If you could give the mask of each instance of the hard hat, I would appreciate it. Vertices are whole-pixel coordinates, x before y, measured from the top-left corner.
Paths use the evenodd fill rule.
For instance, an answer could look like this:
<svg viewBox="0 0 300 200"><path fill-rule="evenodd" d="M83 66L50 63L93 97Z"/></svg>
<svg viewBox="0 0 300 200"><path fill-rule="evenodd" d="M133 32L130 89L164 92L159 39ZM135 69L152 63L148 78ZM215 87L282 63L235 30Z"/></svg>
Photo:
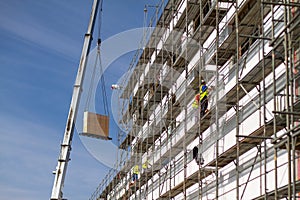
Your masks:
<svg viewBox="0 0 300 200"><path fill-rule="evenodd" d="M201 82L201 84L204 84L205 82L206 81L202 79Z"/></svg>

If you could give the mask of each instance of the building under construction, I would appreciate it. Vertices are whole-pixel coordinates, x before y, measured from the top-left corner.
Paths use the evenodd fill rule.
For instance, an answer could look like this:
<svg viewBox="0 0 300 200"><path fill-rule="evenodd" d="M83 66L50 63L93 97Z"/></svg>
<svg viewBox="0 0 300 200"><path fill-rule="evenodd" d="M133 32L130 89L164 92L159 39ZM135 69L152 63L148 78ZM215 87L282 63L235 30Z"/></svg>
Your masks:
<svg viewBox="0 0 300 200"><path fill-rule="evenodd" d="M145 16L153 28L145 27L142 45L136 53L129 67L131 72L121 85L119 95L121 108L119 121L129 132L120 131L118 141L120 150L115 168L110 171L100 184L90 199L223 199L300 199L300 145L298 137L300 130L299 122L300 114L299 90L300 76L300 4L299 0L243 0L239 1L217 0L170 0L159 5L145 7ZM204 115L200 115L200 108L192 107L201 80L205 80L208 87L208 108ZM139 166L138 180L132 182L134 166ZM155 9L154 16L146 16L150 9Z"/></svg>

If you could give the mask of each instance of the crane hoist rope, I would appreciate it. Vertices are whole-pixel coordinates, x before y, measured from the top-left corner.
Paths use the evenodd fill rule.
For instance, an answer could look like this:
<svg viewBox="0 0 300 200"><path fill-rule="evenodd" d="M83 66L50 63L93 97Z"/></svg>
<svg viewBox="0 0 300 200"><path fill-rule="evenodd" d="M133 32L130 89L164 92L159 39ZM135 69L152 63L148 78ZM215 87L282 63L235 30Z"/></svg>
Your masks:
<svg viewBox="0 0 300 200"><path fill-rule="evenodd" d="M108 102L107 98L105 78L102 64L101 57L101 49L100 51L101 40L100 43L98 41L97 48L97 52L95 60L92 71L91 78L91 83L89 88L86 102L85 107L85 111L87 111L89 110L92 96L94 90L96 90L96 88L95 86L94 88L96 75L98 75L97 71L97 67L99 67L100 82L101 91L102 101L104 109L104 114L108 116L109 116Z"/></svg>
<svg viewBox="0 0 300 200"><path fill-rule="evenodd" d="M108 107L107 98L105 87L105 82L104 73L101 60L101 36L102 18L103 4L103 0L100 0L99 5L100 3L100 8L98 11L98 31L97 48L97 52L94 65L93 64L93 69L92 73L91 82L89 89L86 103L85 107L85 111L88 111L89 109L91 98L92 94L94 89L96 90L96 87L94 88L94 84L96 72L98 65L99 65L100 74L99 75L101 76L100 81L101 90L102 94L102 99L104 106L104 113L109 116L109 111Z"/></svg>
<svg viewBox="0 0 300 200"><path fill-rule="evenodd" d="M101 59L101 38L102 4L103 1L100 2L100 10L98 14L98 32L97 47L96 56L91 56L90 59L96 59L92 67L90 83L88 91L87 96L84 113L83 122L83 131L80 135L99 139L108 140L112 140L109 136L109 111L108 106L107 95L105 87L105 83L104 72ZM96 86L97 84L95 81L97 76L100 76L100 87L101 91L100 96L101 96L104 113L100 114L90 111L91 98L94 97L93 95L97 88Z"/></svg>

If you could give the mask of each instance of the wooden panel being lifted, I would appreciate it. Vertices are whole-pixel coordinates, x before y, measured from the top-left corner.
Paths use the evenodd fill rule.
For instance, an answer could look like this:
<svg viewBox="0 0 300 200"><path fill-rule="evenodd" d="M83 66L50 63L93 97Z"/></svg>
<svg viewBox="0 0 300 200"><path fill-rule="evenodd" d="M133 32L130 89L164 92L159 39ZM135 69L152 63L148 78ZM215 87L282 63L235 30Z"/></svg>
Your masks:
<svg viewBox="0 0 300 200"><path fill-rule="evenodd" d="M79 134L85 136L90 137L107 140L111 140L111 138L109 136L109 117L107 116L86 111L84 112L83 129L83 133Z"/></svg>

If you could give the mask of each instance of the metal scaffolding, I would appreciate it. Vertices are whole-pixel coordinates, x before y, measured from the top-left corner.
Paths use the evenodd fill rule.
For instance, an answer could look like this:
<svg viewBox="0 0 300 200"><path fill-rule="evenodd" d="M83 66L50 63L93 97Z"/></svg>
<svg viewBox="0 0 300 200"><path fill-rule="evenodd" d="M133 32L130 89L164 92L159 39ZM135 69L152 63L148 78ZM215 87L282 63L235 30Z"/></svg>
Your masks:
<svg viewBox="0 0 300 200"><path fill-rule="evenodd" d="M149 22L149 26L145 27L143 40L129 67L132 73L124 79L120 93L120 118L119 123L128 128L128 133L119 132L120 151L115 168L110 171L100 184L90 199L226 199L298 199L300 190L300 161L299 157L300 143L298 137L300 133L300 106L298 85L300 81L300 2L296 0L243 0L239 1L217 0L164 0L158 5L145 7L145 21ZM200 109L191 108L195 96L199 91L200 80L205 80L209 88L209 107L204 116L200 116ZM133 170L134 166L139 166L138 180L132 183ZM155 9L154 16L148 20L148 9Z"/></svg>

